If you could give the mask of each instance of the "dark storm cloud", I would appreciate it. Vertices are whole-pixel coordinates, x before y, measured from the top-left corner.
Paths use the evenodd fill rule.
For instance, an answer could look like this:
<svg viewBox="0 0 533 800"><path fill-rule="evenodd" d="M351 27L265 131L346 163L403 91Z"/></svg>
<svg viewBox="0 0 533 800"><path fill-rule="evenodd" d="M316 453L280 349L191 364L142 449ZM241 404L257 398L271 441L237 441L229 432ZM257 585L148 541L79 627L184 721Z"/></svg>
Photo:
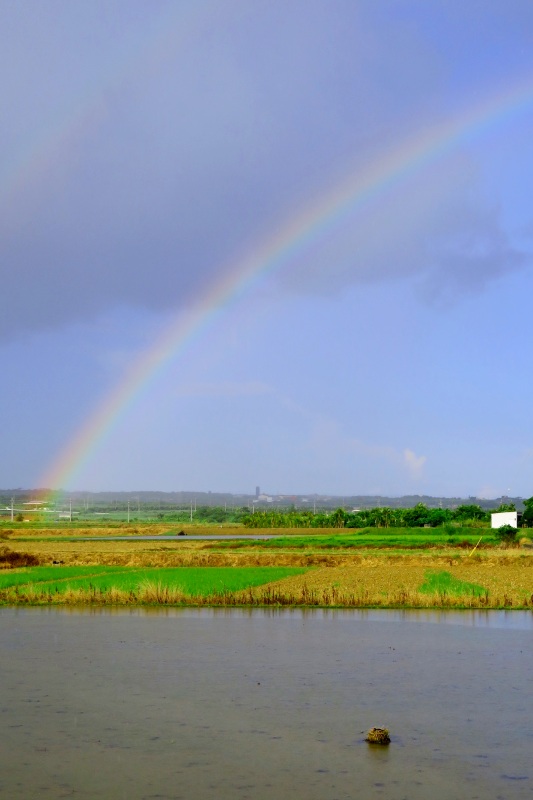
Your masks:
<svg viewBox="0 0 533 800"><path fill-rule="evenodd" d="M398 3L306 2L215 3L213 20L200 4L191 3L183 17L173 16L165 3L94 3L79 15L60 2L30 5L36 14L25 14L19 5L3 6L1 21L8 42L1 61L8 124L0 135L0 144L12 169L1 202L0 252L3 296L9 299L0 318L0 338L93 317L121 304L164 310L185 304L230 259L267 234L336 175L340 177L344 163L356 170L437 116L448 65L440 54L434 53L423 30L414 29ZM427 274L428 288L436 276L451 276L450 286L479 284L523 262L485 202L472 188L478 177L452 160L405 183L373 207L333 229L296 260L281 282L309 291L339 290L357 281ZM153 30L164 15L177 29L145 46L143 32ZM190 25L191 35L179 40L179 25Z"/></svg>

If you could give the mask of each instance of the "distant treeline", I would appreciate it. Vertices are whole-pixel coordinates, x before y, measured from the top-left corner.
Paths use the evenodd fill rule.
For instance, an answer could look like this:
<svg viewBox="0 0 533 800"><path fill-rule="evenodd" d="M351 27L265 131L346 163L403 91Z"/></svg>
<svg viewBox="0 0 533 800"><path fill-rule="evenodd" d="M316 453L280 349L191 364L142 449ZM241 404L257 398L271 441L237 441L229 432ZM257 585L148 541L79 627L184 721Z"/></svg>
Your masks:
<svg viewBox="0 0 533 800"><path fill-rule="evenodd" d="M225 509L224 507L210 506L199 506L192 511L192 519L196 522L200 522L208 524L237 523L241 523L244 517L249 514L249 507L244 507ZM167 521L182 521L186 520L190 513L189 509L185 508L180 510L169 511L157 514L156 518Z"/></svg>
<svg viewBox="0 0 533 800"><path fill-rule="evenodd" d="M485 511L478 505L460 505L456 509L428 508L422 502L411 508L400 508L380 507L350 512L340 508L331 513L293 510L285 512L275 510L259 511L243 516L241 521L248 528L362 528L375 527L379 528L400 527L408 528L429 526L434 527L449 523L457 523L461 525L479 525L488 524L490 520L490 512ZM516 511L513 503L500 505L497 511Z"/></svg>

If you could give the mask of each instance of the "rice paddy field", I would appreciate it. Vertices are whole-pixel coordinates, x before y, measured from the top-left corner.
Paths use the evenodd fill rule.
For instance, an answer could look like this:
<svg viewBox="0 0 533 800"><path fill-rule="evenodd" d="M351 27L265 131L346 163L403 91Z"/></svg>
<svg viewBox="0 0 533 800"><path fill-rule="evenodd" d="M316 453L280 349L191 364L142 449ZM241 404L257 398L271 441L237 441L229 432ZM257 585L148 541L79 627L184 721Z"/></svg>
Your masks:
<svg viewBox="0 0 533 800"><path fill-rule="evenodd" d="M432 531L403 536L395 532L386 545L383 535L350 533L285 534L271 541L229 540L205 541L189 539L109 540L92 529L83 537L77 529L75 538L54 531L34 529L30 535L11 531L0 544L0 604L114 604L349 607L364 608L490 608L533 609L533 550L528 539L513 545L497 545L488 530L468 531L455 543L443 534L441 539ZM168 527L157 533L168 533Z"/></svg>
<svg viewBox="0 0 533 800"><path fill-rule="evenodd" d="M0 598L8 602L12 600L26 602L81 602L116 603L147 602L180 603L193 598L200 602L204 598L223 599L243 589L249 589L304 572L306 568L296 567L213 567L185 567L147 568L99 566L50 567L42 566L5 571L0 576Z"/></svg>

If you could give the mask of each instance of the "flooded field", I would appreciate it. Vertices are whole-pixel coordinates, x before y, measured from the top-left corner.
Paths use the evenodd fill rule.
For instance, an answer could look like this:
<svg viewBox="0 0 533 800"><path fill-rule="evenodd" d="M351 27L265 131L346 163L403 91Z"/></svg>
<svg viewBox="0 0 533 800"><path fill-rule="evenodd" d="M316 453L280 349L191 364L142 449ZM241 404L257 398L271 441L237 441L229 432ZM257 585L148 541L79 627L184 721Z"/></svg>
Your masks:
<svg viewBox="0 0 533 800"><path fill-rule="evenodd" d="M0 608L2 663L0 793L11 800L72 797L82 800L106 799L182 798L342 800L372 798L421 800L533 798L533 672L533 615L529 612L464 612L272 610L70 610L51 608ZM389 727L393 741L389 747L368 746L363 733L375 724Z"/></svg>

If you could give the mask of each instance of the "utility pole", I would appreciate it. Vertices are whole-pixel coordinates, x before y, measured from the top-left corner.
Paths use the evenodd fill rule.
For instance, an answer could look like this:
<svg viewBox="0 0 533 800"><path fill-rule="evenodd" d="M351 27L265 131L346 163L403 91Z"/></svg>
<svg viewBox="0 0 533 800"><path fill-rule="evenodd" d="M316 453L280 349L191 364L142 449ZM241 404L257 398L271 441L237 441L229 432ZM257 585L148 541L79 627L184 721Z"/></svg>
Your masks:
<svg viewBox="0 0 533 800"><path fill-rule="evenodd" d="M11 501L11 522L15 521L14 520L14 499L12 496Z"/></svg>
<svg viewBox="0 0 533 800"><path fill-rule="evenodd" d="M129 524L130 520L130 502L128 499L127 506L127 521Z"/></svg>

